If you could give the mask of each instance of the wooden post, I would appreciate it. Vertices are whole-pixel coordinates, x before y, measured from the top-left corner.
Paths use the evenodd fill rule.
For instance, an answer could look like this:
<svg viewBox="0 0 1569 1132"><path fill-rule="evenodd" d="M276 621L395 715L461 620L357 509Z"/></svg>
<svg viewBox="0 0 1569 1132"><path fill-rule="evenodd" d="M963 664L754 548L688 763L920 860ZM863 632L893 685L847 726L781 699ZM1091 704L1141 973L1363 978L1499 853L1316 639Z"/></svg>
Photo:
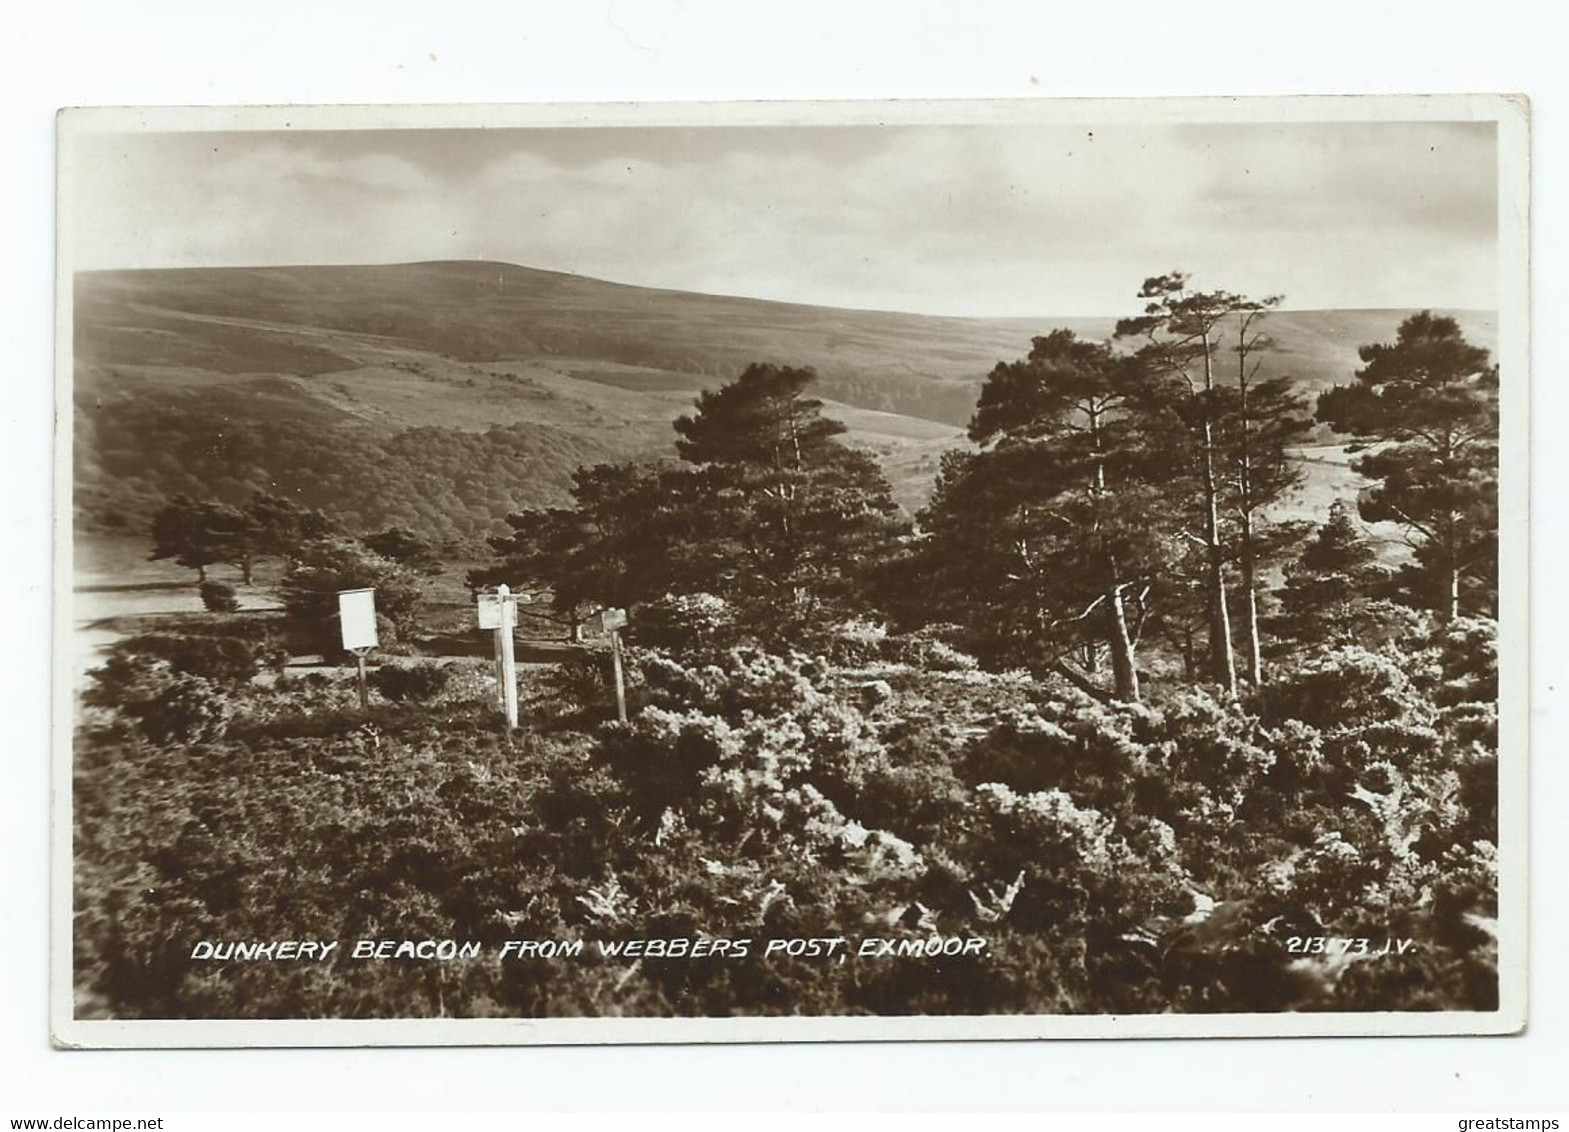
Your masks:
<svg viewBox="0 0 1569 1132"><path fill-rule="evenodd" d="M358 677L358 688L361 711L368 713L369 709L368 688L366 661L366 650L362 649L355 650L357 659Z"/></svg>
<svg viewBox="0 0 1569 1132"><path fill-rule="evenodd" d="M503 630L499 627L492 631L493 655L493 673L495 681L495 706L498 711L505 711L504 677L501 637Z"/></svg>
<svg viewBox="0 0 1569 1132"><path fill-rule="evenodd" d="M618 629L612 629L610 634L611 638L613 671L617 704L617 714L619 722L627 723L627 713L620 634Z"/></svg>
<svg viewBox="0 0 1569 1132"><path fill-rule="evenodd" d="M514 603L507 585L503 584L497 587L501 601L501 619L497 631L500 648L502 675L502 705L509 729L516 729L518 722L518 711L513 629L516 620Z"/></svg>

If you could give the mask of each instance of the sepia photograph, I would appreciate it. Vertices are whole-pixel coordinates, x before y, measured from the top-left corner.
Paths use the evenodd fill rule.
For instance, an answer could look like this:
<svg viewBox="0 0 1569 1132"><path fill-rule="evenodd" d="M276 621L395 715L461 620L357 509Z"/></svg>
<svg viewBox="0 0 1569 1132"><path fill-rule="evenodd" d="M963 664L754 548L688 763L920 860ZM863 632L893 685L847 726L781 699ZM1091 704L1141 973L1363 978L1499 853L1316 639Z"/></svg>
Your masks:
<svg viewBox="0 0 1569 1132"><path fill-rule="evenodd" d="M1527 514L1527 109L1508 96L72 110L59 118L53 1035L70 1046L332 1045L1516 1033L1526 1024Z"/></svg>

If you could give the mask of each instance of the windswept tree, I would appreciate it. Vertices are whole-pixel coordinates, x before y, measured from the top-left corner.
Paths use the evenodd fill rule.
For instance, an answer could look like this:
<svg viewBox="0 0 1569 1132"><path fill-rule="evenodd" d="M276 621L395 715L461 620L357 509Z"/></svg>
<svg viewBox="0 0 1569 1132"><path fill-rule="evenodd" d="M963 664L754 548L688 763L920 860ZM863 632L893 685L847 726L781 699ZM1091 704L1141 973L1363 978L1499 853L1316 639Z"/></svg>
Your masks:
<svg viewBox="0 0 1569 1132"><path fill-rule="evenodd" d="M197 570L199 583L207 580L206 568L211 565L233 561L238 543L243 539L246 522L240 510L221 503L195 500L185 495L177 495L155 514L151 525L152 547L149 560L171 559L181 566Z"/></svg>
<svg viewBox="0 0 1569 1132"><path fill-rule="evenodd" d="M1353 450L1366 452L1351 466L1374 483L1359 498L1360 517L1370 522L1391 520L1401 525L1415 553L1414 569L1419 580L1418 601L1448 621L1467 611L1490 612L1491 598L1486 582L1496 570L1498 503L1498 373L1486 350L1468 343L1455 319L1423 312L1404 320L1393 343L1365 345L1358 351L1363 362L1352 383L1335 387L1319 395L1318 417L1336 431L1353 436ZM1477 592L1468 595L1466 583L1471 577L1484 580Z"/></svg>
<svg viewBox="0 0 1569 1132"><path fill-rule="evenodd" d="M267 556L289 557L305 542L326 536L333 526L319 511L302 510L284 497L257 491L242 508L212 500L198 501L179 494L155 515L152 526L153 548L150 559L173 559L180 565L198 569L198 581L206 581L206 566L222 563L240 568L245 585L252 584L255 562Z"/></svg>
<svg viewBox="0 0 1569 1132"><path fill-rule="evenodd" d="M1027 359L997 365L985 383L968 434L983 450L947 456L931 506L922 514L932 569L945 580L941 612L968 624L987 650L1004 658L1050 665L1082 686L1092 686L1091 675L1073 667L1074 654L1093 664L1102 651L1109 657L1115 698L1131 702L1141 697L1135 646L1154 577L1169 548L1163 494L1157 486L1149 440L1127 409L1143 377L1139 361L1061 329L1035 339Z"/></svg>
<svg viewBox="0 0 1569 1132"><path fill-rule="evenodd" d="M271 493L255 492L247 503L239 510L226 549L226 560L240 569L245 585L252 585L255 562L264 557L292 558L305 543L327 536L333 529L333 523L319 511L301 509L286 497Z"/></svg>
<svg viewBox="0 0 1569 1132"><path fill-rule="evenodd" d="M438 549L431 541L420 536L405 526L393 526L362 539L368 548L383 557L426 574L438 574L442 568Z"/></svg>
<svg viewBox="0 0 1569 1132"><path fill-rule="evenodd" d="M255 556L272 556L287 559L293 557L305 543L326 537L334 532L335 523L319 510L301 507L285 496L268 492L255 492L243 510ZM250 580L248 570L245 579Z"/></svg>

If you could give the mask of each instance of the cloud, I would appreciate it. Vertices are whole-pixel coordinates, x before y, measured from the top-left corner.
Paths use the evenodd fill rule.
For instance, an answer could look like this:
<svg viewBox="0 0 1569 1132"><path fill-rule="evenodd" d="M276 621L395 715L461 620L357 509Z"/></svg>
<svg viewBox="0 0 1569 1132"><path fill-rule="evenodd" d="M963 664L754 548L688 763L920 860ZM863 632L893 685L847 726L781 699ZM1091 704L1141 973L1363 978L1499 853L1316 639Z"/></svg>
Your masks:
<svg viewBox="0 0 1569 1132"><path fill-rule="evenodd" d="M117 136L83 140L70 207L82 267L405 261L438 258L491 258L648 285L849 306L992 315L1107 313L1127 309L1139 280L1155 270L1191 269L1203 286L1285 294L1293 306L1492 306L1496 295L1496 161L1491 128L1429 123L1129 126L502 130Z"/></svg>

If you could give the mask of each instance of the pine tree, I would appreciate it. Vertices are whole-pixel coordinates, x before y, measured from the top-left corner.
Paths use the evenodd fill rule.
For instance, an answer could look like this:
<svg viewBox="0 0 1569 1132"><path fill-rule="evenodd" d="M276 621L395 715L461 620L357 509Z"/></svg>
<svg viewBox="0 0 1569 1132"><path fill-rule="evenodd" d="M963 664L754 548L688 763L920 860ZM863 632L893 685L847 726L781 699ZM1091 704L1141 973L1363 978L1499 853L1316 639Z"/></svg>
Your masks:
<svg viewBox="0 0 1569 1132"><path fill-rule="evenodd" d="M595 588L586 568L595 564L581 561L587 542L579 509L553 508L517 512L506 516L510 532L487 539L498 560L468 572L467 583L476 589L505 584L515 592L549 588L554 619L576 640L580 639L582 622L592 611L591 601L583 590ZM545 616L538 607L532 607L530 613Z"/></svg>
<svg viewBox="0 0 1569 1132"><path fill-rule="evenodd" d="M1157 563L1168 550L1161 536L1163 500L1150 481L1151 455L1128 408L1143 375L1137 362L1063 329L1036 339L1026 360L997 364L984 386L968 434L985 449L946 457L932 503L921 518L930 535L927 557L944 584L941 610L965 621L995 655L1055 666L1084 686L1090 678L1068 666L1075 652L1092 663L1102 647L1110 657L1115 697L1134 702L1141 696L1136 659L1137 626L1130 623L1130 605L1142 616Z"/></svg>
<svg viewBox="0 0 1569 1132"><path fill-rule="evenodd" d="M289 498L257 490L241 509L226 509L224 549L225 560L241 569L244 584L252 585L254 566L258 559L271 556L290 559L304 543L325 537L333 531L333 524L320 511L299 509Z"/></svg>
<svg viewBox="0 0 1569 1132"><path fill-rule="evenodd" d="M1399 522L1416 552L1414 567L1419 581L1419 603L1434 609L1447 621L1461 614L1467 579L1487 580L1496 570L1497 537L1498 373L1486 350L1467 343L1455 319L1422 312L1402 322L1395 343L1363 346L1359 352L1364 364L1351 384L1331 388L1319 397L1318 416L1335 430L1355 437L1353 451L1367 450L1352 468L1375 483L1358 500L1363 520ZM1470 609L1491 609L1493 594L1482 591L1464 604Z"/></svg>
<svg viewBox="0 0 1569 1132"><path fill-rule="evenodd" d="M417 535L406 526L394 526L365 537L363 541L368 548L381 556L429 575L441 573L441 563L436 548L431 541Z"/></svg>
<svg viewBox="0 0 1569 1132"><path fill-rule="evenodd" d="M1294 641L1348 643L1362 639L1375 616L1370 604L1389 573L1380 565L1374 548L1356 526L1346 502L1337 500L1331 507L1328 518L1304 546L1296 562L1286 568L1284 584L1275 592L1282 609L1270 625L1276 635Z"/></svg>
<svg viewBox="0 0 1569 1132"><path fill-rule="evenodd" d="M679 417L674 426L679 436L677 448L683 460L693 464L717 464L767 469L780 474L836 460L845 450L833 440L845 431L844 424L821 416L822 401L805 396L805 389L817 379L813 369L752 363L735 380L715 390L700 393L695 414Z"/></svg>
<svg viewBox="0 0 1569 1132"><path fill-rule="evenodd" d="M492 542L504 565L471 574L471 581L539 579L552 587L557 611L567 617L583 604L635 605L671 594L714 593L735 604L747 625L760 633L796 636L835 616L847 615L864 597L868 574L887 556L904 527L886 481L872 458L839 442L845 426L821 415L821 402L803 394L815 377L811 370L753 364L733 382L699 396L695 413L675 421L680 465L601 465L574 475L574 509L525 513L508 519L514 533Z"/></svg>
<svg viewBox="0 0 1569 1132"><path fill-rule="evenodd" d="M813 370L753 363L734 382L699 396L696 413L676 420L678 453L696 469L705 538L719 551L722 583L713 590L739 603L755 623L773 632L795 633L834 616L845 615L863 594L869 573L887 554L903 526L886 480L870 456L838 442L846 426L821 414L822 402L804 393L817 376Z"/></svg>
<svg viewBox="0 0 1569 1132"><path fill-rule="evenodd" d="M290 558L306 543L334 534L334 523L319 510L302 508L285 496L266 492L255 492L243 510L256 554Z"/></svg>
<svg viewBox="0 0 1569 1132"><path fill-rule="evenodd" d="M424 592L414 572L371 551L361 541L341 536L329 536L304 544L290 564L278 589L289 628L298 648L331 656L341 652L337 594L345 589L374 588L378 624L383 628L383 645L415 630Z"/></svg>
<svg viewBox="0 0 1569 1132"><path fill-rule="evenodd" d="M590 610L605 606L631 607L670 592L688 592L713 582L715 547L696 530L701 510L696 501L700 491L690 470L673 465L629 463L587 466L574 471L571 491L575 507L524 511L507 517L511 532L488 540L500 561L469 573L470 585L485 586L504 583L515 589L550 588L554 610L562 624L575 628Z"/></svg>

